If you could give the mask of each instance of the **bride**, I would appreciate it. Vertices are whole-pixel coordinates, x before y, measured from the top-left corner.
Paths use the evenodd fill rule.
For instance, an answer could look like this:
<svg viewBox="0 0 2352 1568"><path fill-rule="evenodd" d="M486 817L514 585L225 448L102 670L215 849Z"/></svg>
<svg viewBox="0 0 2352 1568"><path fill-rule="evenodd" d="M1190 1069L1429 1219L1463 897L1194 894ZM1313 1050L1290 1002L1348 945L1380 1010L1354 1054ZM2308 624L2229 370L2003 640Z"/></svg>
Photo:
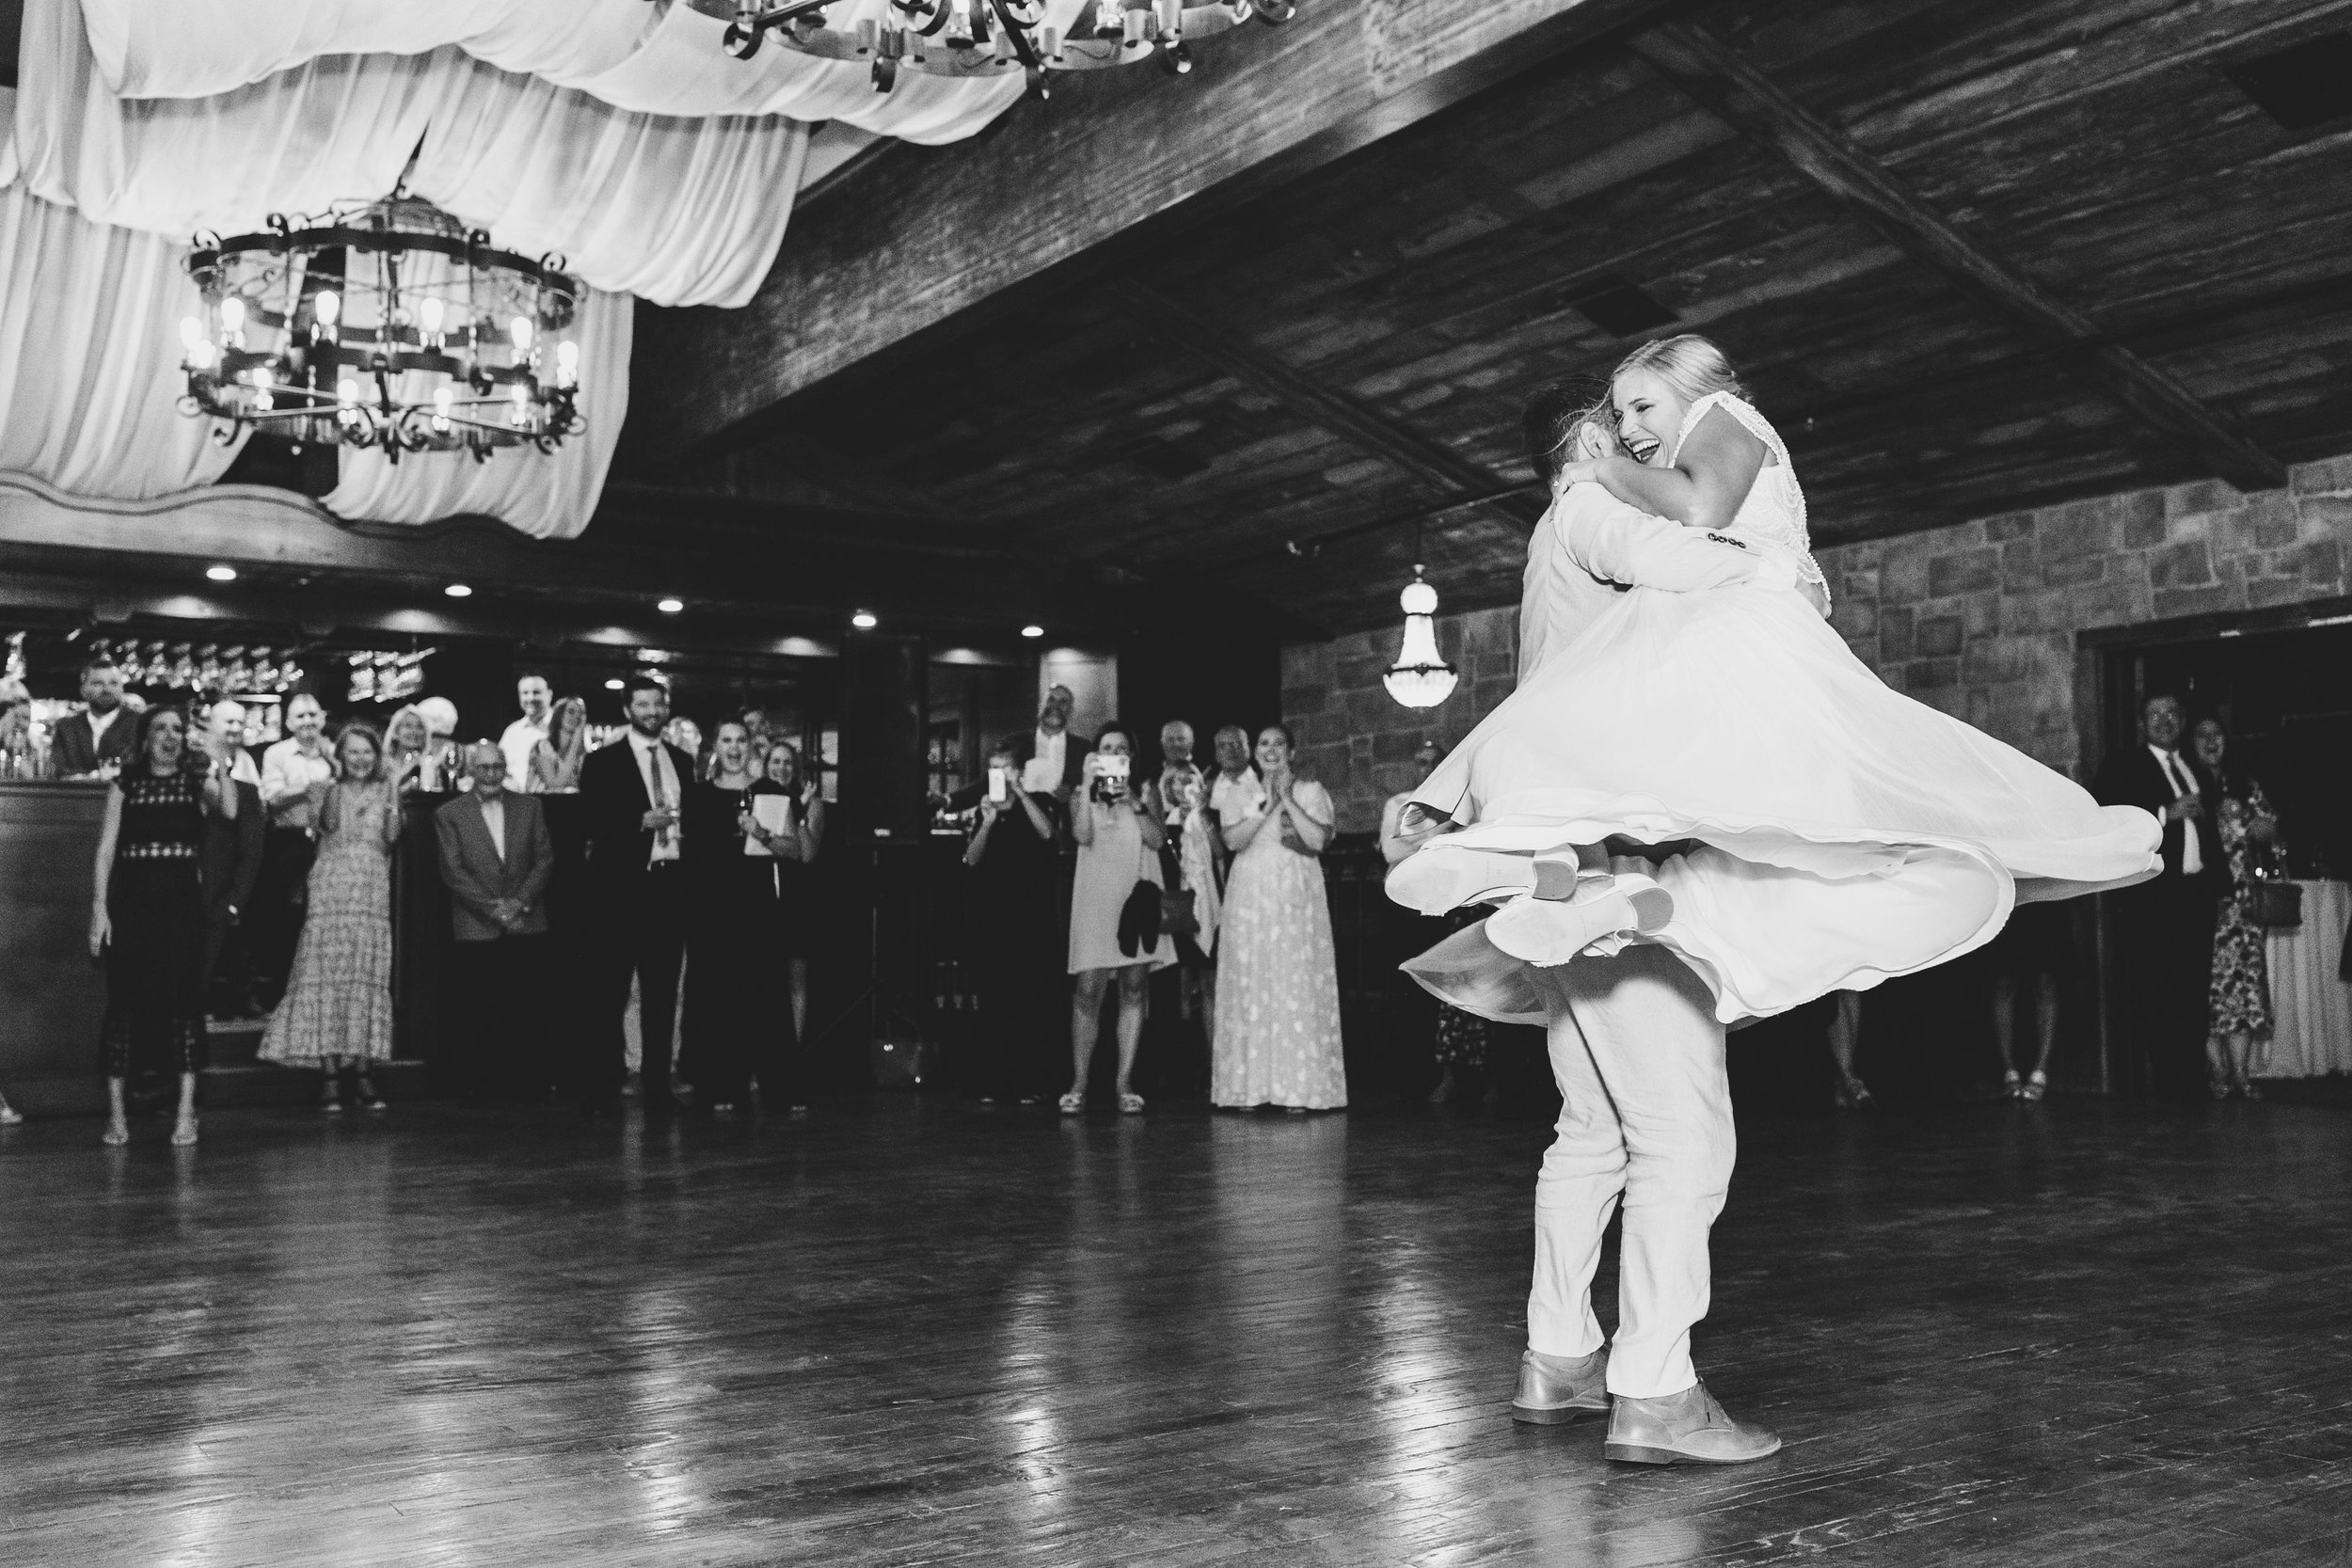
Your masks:
<svg viewBox="0 0 2352 1568"><path fill-rule="evenodd" d="M1826 624L1828 586L1809 552L1804 499L1785 446L1711 341L1688 335L1645 344L1616 369L1608 406L1577 436L1579 456L1558 467L1550 522L1562 536L1598 508L1654 514L1759 556L1777 574L1725 589L1636 586L1520 673L1521 683L1415 792L1407 819L1429 836L1388 878L1391 896L1427 914L1486 902L1498 911L1406 966L1441 999L1492 1019L1542 1022L1528 969L1648 941L1671 948L1708 982L1724 1023L1782 1012L1832 990L1861 989L1950 959L1992 939L2018 902L2060 898L2143 880L2157 868L2155 818L2137 808L2098 806L2082 787L1969 726L1887 689Z"/></svg>

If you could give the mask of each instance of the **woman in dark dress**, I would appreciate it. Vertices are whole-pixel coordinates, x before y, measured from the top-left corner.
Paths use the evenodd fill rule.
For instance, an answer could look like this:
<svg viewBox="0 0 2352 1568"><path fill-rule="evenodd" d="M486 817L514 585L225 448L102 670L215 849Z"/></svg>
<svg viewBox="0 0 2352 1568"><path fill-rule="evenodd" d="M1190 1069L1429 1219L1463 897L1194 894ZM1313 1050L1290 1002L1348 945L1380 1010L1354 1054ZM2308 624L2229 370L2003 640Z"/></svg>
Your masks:
<svg viewBox="0 0 2352 1568"><path fill-rule="evenodd" d="M981 787L975 803L979 814L963 859L976 879L973 957L980 1062L977 1081L984 1102L1009 1097L1032 1105L1058 1088L1066 1052L1066 934L1060 924L1059 898L1061 820L1052 793L1024 793L1014 741L1007 740L989 758L990 773L1004 783Z"/></svg>
<svg viewBox="0 0 2352 1568"><path fill-rule="evenodd" d="M777 924L774 884L770 862L754 848L760 842L752 835L750 736L739 720L722 721L713 733L709 778L688 789L686 837L694 848L695 883L690 926L681 1073L694 1085L697 1101L718 1117L733 1117L747 1101L758 1034L767 1026L765 1002Z"/></svg>
<svg viewBox="0 0 2352 1568"><path fill-rule="evenodd" d="M782 739L772 739L760 769L765 783L795 802L787 816L790 831L772 840L779 921L777 952L785 958L789 986L793 1039L805 1041L809 993L809 928L815 895L812 864L822 845L826 816L825 803L817 783L806 776L800 750ZM792 1098L796 1106L803 1098L796 1088Z"/></svg>
<svg viewBox="0 0 2352 1568"><path fill-rule="evenodd" d="M199 872L206 812L233 820L238 800L209 755L187 744L187 719L179 708L165 706L142 714L123 772L110 784L96 863L89 950L106 963L107 1006L101 1037L101 1066L108 1083L109 1120L102 1141L112 1147L128 1142L125 1088L134 1070L175 1070L180 1090L172 1144L185 1147L198 1141L195 1089L208 1049L203 1003L204 900Z"/></svg>

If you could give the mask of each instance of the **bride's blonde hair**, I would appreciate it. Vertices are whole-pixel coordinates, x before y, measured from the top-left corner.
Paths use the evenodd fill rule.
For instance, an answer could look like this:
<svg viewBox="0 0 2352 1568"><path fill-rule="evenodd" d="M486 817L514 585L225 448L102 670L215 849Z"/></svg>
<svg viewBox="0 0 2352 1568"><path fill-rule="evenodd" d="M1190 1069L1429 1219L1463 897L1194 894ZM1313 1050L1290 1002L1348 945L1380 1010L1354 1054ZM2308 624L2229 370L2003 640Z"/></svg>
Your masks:
<svg viewBox="0 0 2352 1568"><path fill-rule="evenodd" d="M1648 341L1627 356L1612 372L1612 382L1635 370L1646 370L1661 378L1688 404L1715 391L1726 391L1746 401L1749 394L1723 351L1708 339L1695 334L1684 334L1666 339Z"/></svg>

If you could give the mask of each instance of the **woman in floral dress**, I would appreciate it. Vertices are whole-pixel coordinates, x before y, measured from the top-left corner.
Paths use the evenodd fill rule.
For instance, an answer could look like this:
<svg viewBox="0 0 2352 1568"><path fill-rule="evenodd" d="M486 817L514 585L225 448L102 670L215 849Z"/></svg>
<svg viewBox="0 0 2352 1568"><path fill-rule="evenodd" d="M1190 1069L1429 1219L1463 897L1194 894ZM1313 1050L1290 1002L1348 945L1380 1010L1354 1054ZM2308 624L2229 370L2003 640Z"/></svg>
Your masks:
<svg viewBox="0 0 2352 1568"><path fill-rule="evenodd" d="M338 778L311 787L321 839L309 880L308 910L284 998L270 1020L259 1055L283 1065L315 1065L323 1071L322 1107L331 1115L342 1109L339 1076L346 1063L357 1069L357 1098L370 1111L384 1108L369 1069L392 1054L390 851L402 829L398 784L414 759L388 777L381 739L372 725L355 721L344 727L334 749Z"/></svg>
<svg viewBox="0 0 2352 1568"><path fill-rule="evenodd" d="M1227 845L1234 853L1222 912L1211 1100L1216 1105L1246 1108L1272 1102L1297 1111L1343 1107L1347 1102L1334 944L1321 857L1334 831L1335 808L1326 788L1293 773L1293 737L1278 723L1260 732L1254 753L1264 777L1264 800L1223 825Z"/></svg>
<svg viewBox="0 0 2352 1568"><path fill-rule="evenodd" d="M2218 905L2209 994L2210 1023L2207 1049L2212 1097L2262 1098L2251 1075L2257 1045L2267 1043L2274 1027L2266 963L2266 931L2255 916L2255 870L2277 848L2277 818L2258 781L2225 769L2226 736L2218 721L2206 718L2192 730L2192 750L2217 785L2217 825L2231 874L2231 890Z"/></svg>

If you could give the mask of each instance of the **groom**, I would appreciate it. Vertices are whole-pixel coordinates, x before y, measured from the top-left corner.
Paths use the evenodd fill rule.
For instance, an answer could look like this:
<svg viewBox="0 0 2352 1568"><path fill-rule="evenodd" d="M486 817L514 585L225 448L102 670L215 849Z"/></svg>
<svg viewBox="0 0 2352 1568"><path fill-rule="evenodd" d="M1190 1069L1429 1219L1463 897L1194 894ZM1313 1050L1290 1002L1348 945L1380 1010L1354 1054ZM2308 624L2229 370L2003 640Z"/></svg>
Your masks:
<svg viewBox="0 0 2352 1568"><path fill-rule="evenodd" d="M1701 1384L1691 1356L1691 1327L1707 1314L1709 1297L1708 1232L1726 1197L1737 1146L1725 1064L1725 1034L1708 986L1666 947L1635 943L1527 971L1546 1022L1549 1057L1565 1103L1537 1180L1535 1268L1513 1418L1544 1425L1607 1414L1606 1457L1639 1464L1737 1464L1766 1457L1781 1446L1776 1434L1729 1418ZM1581 537L1558 538L1546 521L1532 545L1520 621L1546 633L1522 653L1526 664L1559 653L1629 585L1710 589L1760 578L1769 569L1740 545L1624 507ZM1565 384L1539 391L1526 414L1536 468L1549 482L1572 456L1577 413L1594 404L1596 388ZM1606 1343L1589 1300L1606 1227L1623 1209L1617 1334ZM1662 860L1685 847L1611 842L1611 854Z"/></svg>

